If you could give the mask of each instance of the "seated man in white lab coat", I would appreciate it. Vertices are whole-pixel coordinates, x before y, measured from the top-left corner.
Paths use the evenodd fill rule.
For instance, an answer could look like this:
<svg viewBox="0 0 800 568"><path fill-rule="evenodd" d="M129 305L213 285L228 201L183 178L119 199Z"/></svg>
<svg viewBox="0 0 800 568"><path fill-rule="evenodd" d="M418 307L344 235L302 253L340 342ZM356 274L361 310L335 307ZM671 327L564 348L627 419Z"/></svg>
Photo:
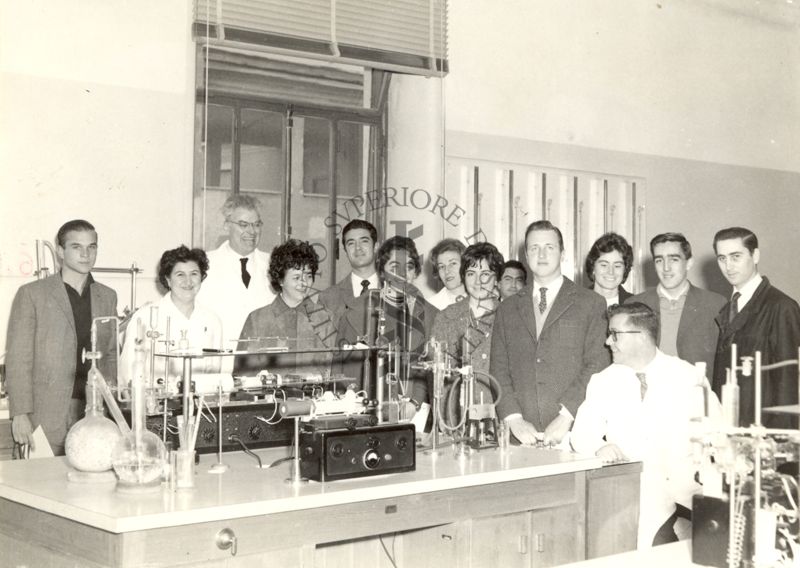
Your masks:
<svg viewBox="0 0 800 568"><path fill-rule="evenodd" d="M642 462L638 547L642 548L677 540L672 524L675 520L676 506L691 507L691 497L701 488L694 480L695 469L691 455L691 423L704 391L698 385L704 385L712 415L719 416L719 404L702 373L691 364L676 357L666 355L657 348L659 329L658 316L645 304L636 302L610 307L607 344L613 353L613 364L591 377L587 387L586 398L578 410L571 436L572 446L577 452L598 455L606 463L631 460Z"/></svg>

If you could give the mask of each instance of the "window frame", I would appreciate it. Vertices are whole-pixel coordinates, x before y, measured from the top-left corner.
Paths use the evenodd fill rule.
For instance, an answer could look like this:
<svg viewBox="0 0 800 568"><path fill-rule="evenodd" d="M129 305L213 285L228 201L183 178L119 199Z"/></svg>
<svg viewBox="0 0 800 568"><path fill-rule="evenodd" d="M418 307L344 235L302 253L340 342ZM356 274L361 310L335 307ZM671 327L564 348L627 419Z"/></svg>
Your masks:
<svg viewBox="0 0 800 568"><path fill-rule="evenodd" d="M291 191L290 165L292 161L286 128L295 117L319 118L329 121L329 147L328 158L330 181L330 194L306 193L302 196L317 199L328 198L328 214L333 216L340 202L354 197L339 195L337 168L337 159L339 139L339 124L344 122L370 126L371 137L365 146L367 154L367 166L362 178L368 191L384 186L386 167L386 104L381 104L378 109L366 108L360 109L299 104L284 100L265 100L235 95L205 93L203 86L197 90L195 102L195 167L194 171L192 221L193 234L192 239L196 246L203 246L205 228L210 221L195 209L198 198L202 199L206 190L228 191L234 194L241 192L241 116L244 109L280 113L283 117L281 147L284 167L281 176L281 192L268 189L244 189L248 193L259 193L282 196L283 210L281 216L280 243L292 237L303 238L303 235L294 235L291 223L292 200ZM231 188L204 185L204 139L206 114L205 109L206 104L231 108L233 112L231 163ZM340 255L340 238L331 227L328 232L326 245L332 256L327 285L332 285L338 280L337 265ZM384 215L378 210L366 215L367 219L378 227L379 234L383 234Z"/></svg>

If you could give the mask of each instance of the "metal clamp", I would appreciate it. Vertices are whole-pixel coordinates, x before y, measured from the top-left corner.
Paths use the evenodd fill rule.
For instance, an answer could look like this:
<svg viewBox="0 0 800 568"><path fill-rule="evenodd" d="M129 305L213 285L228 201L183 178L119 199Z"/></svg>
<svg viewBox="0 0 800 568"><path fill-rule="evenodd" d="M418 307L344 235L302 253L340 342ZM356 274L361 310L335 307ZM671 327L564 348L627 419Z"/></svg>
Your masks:
<svg viewBox="0 0 800 568"><path fill-rule="evenodd" d="M232 529L226 528L218 532L215 538L216 545L221 550L231 549L231 555L234 556L237 554L237 538Z"/></svg>

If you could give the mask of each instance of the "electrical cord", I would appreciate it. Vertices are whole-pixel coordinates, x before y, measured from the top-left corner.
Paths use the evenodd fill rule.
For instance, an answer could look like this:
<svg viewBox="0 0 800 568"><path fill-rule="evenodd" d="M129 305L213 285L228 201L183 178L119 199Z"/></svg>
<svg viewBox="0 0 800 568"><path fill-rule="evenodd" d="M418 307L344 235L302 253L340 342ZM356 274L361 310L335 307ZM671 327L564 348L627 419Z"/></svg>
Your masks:
<svg viewBox="0 0 800 568"><path fill-rule="evenodd" d="M458 386L465 380L461 374L452 384L445 401L446 420L441 414L441 409L436 409L439 416L440 422L445 430L450 431L458 430L466 423L466 412L464 412L456 426L450 426L456 419L455 394L458 390ZM502 398L502 388L496 378L490 374L473 368L473 373L475 373L475 381L489 388L494 398L493 404L495 407ZM488 378L488 382L486 379L476 376L481 375Z"/></svg>
<svg viewBox="0 0 800 568"><path fill-rule="evenodd" d="M280 458L270 463L267 467L268 468L273 468L282 463L294 460L294 456L293 454L286 457Z"/></svg>
<svg viewBox="0 0 800 568"><path fill-rule="evenodd" d="M398 568L394 556L394 545L395 541L396 533L393 535L392 548L392 552L390 553L383 540L382 535L379 535L379 540L387 557L393 568Z"/></svg>
<svg viewBox="0 0 800 568"><path fill-rule="evenodd" d="M250 456L257 460L260 469L264 467L263 466L261 458L249 449L237 434L233 434L229 436L229 440L238 443L242 448L245 453Z"/></svg>

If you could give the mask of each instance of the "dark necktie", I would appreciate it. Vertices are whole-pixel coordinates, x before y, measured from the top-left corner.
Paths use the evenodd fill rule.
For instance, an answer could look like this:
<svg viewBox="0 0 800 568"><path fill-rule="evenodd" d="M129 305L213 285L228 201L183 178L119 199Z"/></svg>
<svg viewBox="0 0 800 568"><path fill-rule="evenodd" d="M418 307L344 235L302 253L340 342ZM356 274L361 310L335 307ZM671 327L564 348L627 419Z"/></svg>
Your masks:
<svg viewBox="0 0 800 568"><path fill-rule="evenodd" d="M547 308L547 303L546 294L547 288L542 287L540 290L540 299L538 307L540 314L543 314Z"/></svg>
<svg viewBox="0 0 800 568"><path fill-rule="evenodd" d="M240 258L241 268L241 277L244 284L248 289L251 278L251 276L246 267L248 258Z"/></svg>
<svg viewBox="0 0 800 568"><path fill-rule="evenodd" d="M729 322L733 320L738 313L739 312L738 307L738 300L741 295L738 291L732 295L729 313Z"/></svg>
<svg viewBox="0 0 800 568"><path fill-rule="evenodd" d="M361 281L361 290L360 295L362 295L366 294L369 288L370 283L369 280L365 279Z"/></svg>
<svg viewBox="0 0 800 568"><path fill-rule="evenodd" d="M647 391L646 373L641 372L637 372L636 375L640 382L640 389L641 399L643 400Z"/></svg>

